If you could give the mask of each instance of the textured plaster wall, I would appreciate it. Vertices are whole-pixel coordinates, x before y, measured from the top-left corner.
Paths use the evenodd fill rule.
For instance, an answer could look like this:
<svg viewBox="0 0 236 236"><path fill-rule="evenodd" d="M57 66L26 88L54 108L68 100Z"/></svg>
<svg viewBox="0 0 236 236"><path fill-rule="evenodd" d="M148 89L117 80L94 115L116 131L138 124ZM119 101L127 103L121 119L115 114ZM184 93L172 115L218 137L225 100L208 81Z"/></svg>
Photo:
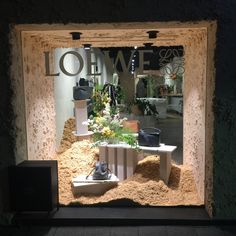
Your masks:
<svg viewBox="0 0 236 236"><path fill-rule="evenodd" d="M184 160L184 164L191 166L199 195L201 200L204 201L204 195L205 165L205 104L206 96L205 98L206 90L206 72L207 50L207 34L206 29L204 29L199 33L196 36L191 38L188 43L185 47L185 69L184 92L184 119L183 123L184 127L184 148L183 152Z"/></svg>
<svg viewBox="0 0 236 236"><path fill-rule="evenodd" d="M57 150L59 148L63 133L64 126L66 121L74 115L73 109L74 107L74 103L72 102L73 96L72 92L73 90L73 86L75 86L76 82L76 76L72 77L66 76L65 74L61 73L59 66L59 61L62 55L68 51L74 50L71 48L66 49L60 48L59 48L54 51L55 59L55 66L54 64L55 69L55 73L59 72L60 74L59 76L55 77L47 78L54 81L54 89L53 94L54 92L55 110L56 114L55 118L56 126L56 146ZM76 69L75 61L73 57L67 56L64 61L65 68L69 71L74 73Z"/></svg>
<svg viewBox="0 0 236 236"><path fill-rule="evenodd" d="M9 28L11 24L28 23L66 23L73 22L77 23L108 22L160 21L184 21L217 20L217 33L215 57L216 74L215 87L214 111L215 117L213 143L213 161L206 173L213 171L213 191L212 196L213 202L212 206L214 218L235 218L236 214L236 177L235 173L236 163L235 159L236 147L236 88L235 83L236 71L232 63L235 59L236 47L235 41L236 27L236 14L235 16L236 2L233 0L227 0L222 4L221 0L198 1L191 0L177 1L168 0L162 1L154 1L149 0L140 2L132 0L126 1L122 0L112 1L105 0L99 3L94 0L80 1L82 0L54 1L42 0L37 2L29 0L22 1L12 0L13 1L2 0L0 3L0 117L0 173L1 177L0 206L0 211L7 207L6 200L6 184L7 180L5 171L7 166L14 162L15 134L16 127L13 109L12 100L14 92L11 87L12 86L11 77L9 73L11 62L9 36ZM212 142L206 139L206 143ZM207 106L208 110L213 108ZM207 187L211 190L211 185Z"/></svg>
<svg viewBox="0 0 236 236"><path fill-rule="evenodd" d="M12 30L10 40L12 44L12 51L11 55L12 61L11 69L12 87L14 91L13 100L12 98L13 103L12 103L15 114L17 114L15 118L15 127L17 134L16 142L14 150L15 152L15 159L16 165L27 158L27 137L26 132L25 101L24 96L25 98L24 87L23 74L22 51L18 49L21 48L21 34L15 30Z"/></svg>
<svg viewBox="0 0 236 236"><path fill-rule="evenodd" d="M25 100L26 121L27 135L28 157L29 160L38 159L50 159L54 156L56 148L56 129L55 114L54 91L54 81L52 77L45 77L44 52L44 47L42 44L42 40L36 37L30 36L23 33L22 37L23 59L24 86Z"/></svg>
<svg viewBox="0 0 236 236"><path fill-rule="evenodd" d="M207 49L208 54L206 64L207 62L206 79L206 102L205 106L206 110L205 117L205 148L206 146L205 155L205 184L204 182L205 188L205 205L208 212L212 217L214 204L213 191L213 169L214 157L213 155L214 151L213 147L214 137L214 113L212 104L214 104L215 79L214 55L216 46L216 39L215 35L216 35L217 26L215 22L212 22L208 28Z"/></svg>

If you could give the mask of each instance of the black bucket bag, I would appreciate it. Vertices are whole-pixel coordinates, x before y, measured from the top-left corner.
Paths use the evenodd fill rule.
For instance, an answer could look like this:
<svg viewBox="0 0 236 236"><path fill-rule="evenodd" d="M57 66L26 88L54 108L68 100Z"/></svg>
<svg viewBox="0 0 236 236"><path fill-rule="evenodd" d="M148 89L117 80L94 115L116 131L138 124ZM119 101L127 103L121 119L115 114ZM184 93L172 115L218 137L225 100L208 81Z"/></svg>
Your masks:
<svg viewBox="0 0 236 236"><path fill-rule="evenodd" d="M77 86L77 85L73 87L73 99L76 100L83 100L90 99L92 95L93 87L85 86Z"/></svg>
<svg viewBox="0 0 236 236"><path fill-rule="evenodd" d="M139 133L138 134L138 142L139 146L160 147L160 136L161 130L157 128L151 127L149 127L147 128L140 129Z"/></svg>
<svg viewBox="0 0 236 236"><path fill-rule="evenodd" d="M76 86L73 87L73 99L76 100L83 100L90 99L92 97L93 87L91 87L89 86L89 82L83 78L80 78L79 84L78 82L76 82Z"/></svg>

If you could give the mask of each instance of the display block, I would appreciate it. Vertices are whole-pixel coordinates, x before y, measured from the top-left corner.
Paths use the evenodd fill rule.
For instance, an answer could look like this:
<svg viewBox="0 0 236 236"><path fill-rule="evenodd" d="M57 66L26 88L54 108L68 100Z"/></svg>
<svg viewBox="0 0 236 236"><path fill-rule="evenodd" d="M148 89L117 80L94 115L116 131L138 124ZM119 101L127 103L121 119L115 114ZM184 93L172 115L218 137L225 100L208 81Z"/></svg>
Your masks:
<svg viewBox="0 0 236 236"><path fill-rule="evenodd" d="M143 146L139 146L139 152L127 144L107 144L99 146L99 154L104 162L104 159L109 165L109 167L113 173L117 175L120 180L123 180L134 174L138 162L144 158L144 152L159 154L160 156L160 177L167 185L171 170L171 162L172 154L177 147L177 146L168 145L160 144L160 146L156 147Z"/></svg>
<svg viewBox="0 0 236 236"><path fill-rule="evenodd" d="M112 146L108 148L108 168L110 169L112 173L117 174L117 149L116 147L112 147Z"/></svg>
<svg viewBox="0 0 236 236"><path fill-rule="evenodd" d="M126 150L126 160L127 168L126 166L127 172L127 177L132 176L135 170L138 160L138 154L136 150L129 148L127 149Z"/></svg>
<svg viewBox="0 0 236 236"><path fill-rule="evenodd" d="M77 195L78 194L88 194L99 195L103 194L110 189L117 186L119 179L113 174L111 174L110 178L107 180L93 180L91 175L88 179L85 175L81 175L77 177L72 179L72 188L73 194Z"/></svg>
<svg viewBox="0 0 236 236"><path fill-rule="evenodd" d="M132 148L131 149L129 145L123 144L110 144L106 145L103 145L99 146L99 152L100 160L108 163L108 166L112 173L113 173L120 179L118 180L123 180L130 176L132 176L135 170L139 157L138 152Z"/></svg>
<svg viewBox="0 0 236 236"><path fill-rule="evenodd" d="M168 183L171 170L171 153L169 152L161 152L160 155L160 175L162 179L165 183Z"/></svg>
<svg viewBox="0 0 236 236"><path fill-rule="evenodd" d="M41 161L35 160L30 161L24 161L16 166L9 167L9 181L10 199L11 209L16 212L29 211L44 211L49 212L53 210L58 208L58 166L56 160L45 160Z"/></svg>
<svg viewBox="0 0 236 236"><path fill-rule="evenodd" d="M107 151L108 153L108 148L105 146L99 146L99 160L104 162L108 163L108 156Z"/></svg>
<svg viewBox="0 0 236 236"><path fill-rule="evenodd" d="M126 165L126 153L124 148L117 148L117 175L120 180L123 180L127 178Z"/></svg>

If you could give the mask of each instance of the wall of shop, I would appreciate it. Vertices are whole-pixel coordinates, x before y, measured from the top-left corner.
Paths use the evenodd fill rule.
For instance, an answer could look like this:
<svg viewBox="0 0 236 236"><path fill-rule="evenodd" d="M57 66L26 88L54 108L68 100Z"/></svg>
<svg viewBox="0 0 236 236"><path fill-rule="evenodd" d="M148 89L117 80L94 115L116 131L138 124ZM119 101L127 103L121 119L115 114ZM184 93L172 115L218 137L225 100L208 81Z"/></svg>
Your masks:
<svg viewBox="0 0 236 236"><path fill-rule="evenodd" d="M54 99L54 81L53 77L47 77L45 80L44 52L48 45L43 43L37 36L31 36L26 34L26 35L22 37L23 72L24 76L24 98L26 126L28 158L31 160L43 159L41 160L50 159L55 155L56 147L56 123L55 121L56 111Z"/></svg>
<svg viewBox="0 0 236 236"><path fill-rule="evenodd" d="M78 76L73 76L73 77L65 75L66 74L61 73L59 66L59 61L62 55L67 52L76 49L71 48L65 49L61 48L57 48L54 52L54 73L60 73L59 76L48 78L54 80L54 94L56 114L55 113L56 127L56 149L59 148L63 132L65 121L74 116L74 112L73 111L74 105L72 101L73 99L73 88L76 84L77 79L79 79ZM76 73L76 68L78 68L75 62L73 55L67 55L64 61L64 65L67 71L71 73ZM85 75L84 71L81 72L83 79ZM84 70L86 69L84 66Z"/></svg>
<svg viewBox="0 0 236 236"><path fill-rule="evenodd" d="M236 179L235 174L236 162L235 158L236 148L235 142L236 138L236 105L235 72L232 62L235 56L236 48L234 35L236 30L235 26L236 22L236 17L234 13L236 6L235 1L231 0L224 1L224 5L220 0L202 1L174 1L170 0L162 1L148 1L138 2L133 0L129 1L120 0L118 1L112 1L104 0L100 6L96 0L80 1L68 0L66 6L64 1L43 1L35 2L30 0L26 1L1 1L0 6L0 75L0 173L0 187L7 189L5 172L6 168L9 164L13 163L15 159L13 151L15 146L15 127L14 122L18 118L14 116L12 104L11 102L15 92L11 88L11 82L9 73L11 61L9 35L11 24L28 23L66 23L73 22L77 23L110 22L157 21L196 21L209 19L217 20L218 27L215 58L216 74L214 108L215 117L214 130L214 149L212 150L214 159L212 164L213 172L213 202L212 206L214 218L228 218L236 216ZM1 190L0 195L1 211L7 208L5 190Z"/></svg>
<svg viewBox="0 0 236 236"><path fill-rule="evenodd" d="M184 93L183 103L184 105L183 130L184 136L183 158L183 163L189 166L191 166L198 191L200 197L203 202L204 200L204 193L205 187L204 183L205 177L205 131L206 87L206 71L207 49L207 30L205 29L189 41L189 42L185 47L185 72Z"/></svg>

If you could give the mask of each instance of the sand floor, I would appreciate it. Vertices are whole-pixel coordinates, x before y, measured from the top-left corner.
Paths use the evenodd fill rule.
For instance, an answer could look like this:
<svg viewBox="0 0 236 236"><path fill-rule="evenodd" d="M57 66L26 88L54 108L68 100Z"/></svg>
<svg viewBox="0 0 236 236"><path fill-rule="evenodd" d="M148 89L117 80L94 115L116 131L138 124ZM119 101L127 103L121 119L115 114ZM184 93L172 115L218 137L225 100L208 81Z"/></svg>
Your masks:
<svg viewBox="0 0 236 236"><path fill-rule="evenodd" d="M71 182L72 178L82 174L87 175L93 168L98 150L97 148L91 148L91 142L88 140L78 141L71 135L74 128L74 119L69 119L66 123L60 149L57 156L54 158L58 160L59 176L59 202L63 205L75 205L79 204L85 205L89 204L108 203L116 204L116 202L122 202L154 206L167 206L190 205L201 205L203 204L198 197L192 172L188 166L172 164L171 172L168 185L159 179L159 169L160 163L159 156L151 155L138 162L134 175L119 183L117 186L100 196L84 195L80 195L74 196L72 192Z"/></svg>

